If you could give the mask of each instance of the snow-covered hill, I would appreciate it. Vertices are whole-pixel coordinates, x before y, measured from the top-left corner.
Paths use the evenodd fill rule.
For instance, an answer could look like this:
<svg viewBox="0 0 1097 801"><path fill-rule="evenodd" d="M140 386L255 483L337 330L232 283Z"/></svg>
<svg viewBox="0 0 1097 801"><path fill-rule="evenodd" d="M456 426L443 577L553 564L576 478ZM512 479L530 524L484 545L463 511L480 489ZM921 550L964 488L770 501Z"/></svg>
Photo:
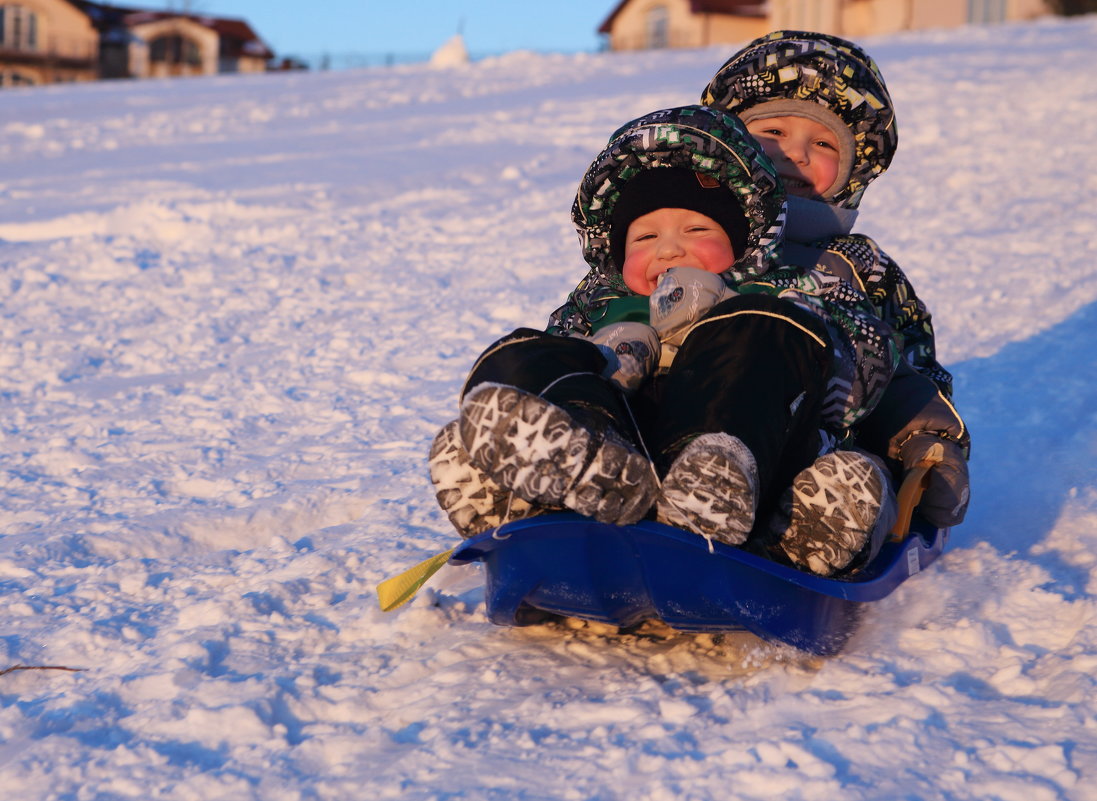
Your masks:
<svg viewBox="0 0 1097 801"><path fill-rule="evenodd" d="M0 674L0 785L9 799L577 799L660 801L765 799L1083 801L1097 797L1097 365L1097 85L1091 77L1097 18L893 36L864 43L880 63L898 105L901 145L893 169L868 192L858 227L896 256L934 312L942 359L957 375L957 398L974 434L974 507L946 556L874 608L844 654L822 663L744 636L623 636L589 627L494 628L485 620L477 568L448 568L405 610L383 616L372 593L378 582L455 541L426 480L425 451L438 426L454 416L456 392L475 355L494 338L520 324L539 324L585 271L568 218L580 173L616 125L655 108L692 102L730 50L554 57L519 53L446 71L420 66L353 72L65 86L0 93L0 670L18 665L74 667Z"/></svg>

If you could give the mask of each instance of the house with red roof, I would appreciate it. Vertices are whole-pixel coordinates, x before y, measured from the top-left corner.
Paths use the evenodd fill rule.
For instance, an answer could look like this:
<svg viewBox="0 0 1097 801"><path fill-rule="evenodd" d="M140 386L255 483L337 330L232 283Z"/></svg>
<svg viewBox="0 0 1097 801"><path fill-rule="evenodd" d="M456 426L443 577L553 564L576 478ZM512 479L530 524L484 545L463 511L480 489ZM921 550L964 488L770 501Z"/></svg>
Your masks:
<svg viewBox="0 0 1097 801"><path fill-rule="evenodd" d="M245 20L120 6L86 0L0 0L0 87L92 80L103 78L139 78L189 76L265 71L275 55Z"/></svg>
<svg viewBox="0 0 1097 801"><path fill-rule="evenodd" d="M620 0L598 28L599 33L604 34L610 50L628 50L666 48L697 48L717 44L743 44L772 30L804 30L824 32L854 39L911 30L1031 19L1051 13L1064 4L1039 0L842 0L638 0Z"/></svg>
<svg viewBox="0 0 1097 801"><path fill-rule="evenodd" d="M746 42L770 31L767 3L756 0L621 0L598 28L598 32L607 36L610 50L631 50L673 48L697 48L725 42Z"/></svg>

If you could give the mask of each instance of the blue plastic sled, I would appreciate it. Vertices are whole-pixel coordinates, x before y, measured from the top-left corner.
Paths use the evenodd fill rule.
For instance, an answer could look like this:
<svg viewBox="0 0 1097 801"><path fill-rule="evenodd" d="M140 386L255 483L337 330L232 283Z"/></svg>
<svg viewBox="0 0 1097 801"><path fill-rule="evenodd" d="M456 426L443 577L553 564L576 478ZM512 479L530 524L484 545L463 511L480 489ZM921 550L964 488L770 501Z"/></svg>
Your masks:
<svg viewBox="0 0 1097 801"><path fill-rule="evenodd" d="M915 516L903 541L888 541L873 562L855 574L837 579L817 577L718 542L710 545L699 536L647 520L621 527L597 522L573 513L560 513L516 521L463 542L450 556L450 565L482 561L486 568L486 602L488 615L494 624L513 626L529 623L532 609L627 627L649 619L659 619L677 630L715 632L747 630L767 640L777 640L817 655L837 654L855 630L866 604L883 598L938 557L947 543L948 529L936 529Z"/></svg>

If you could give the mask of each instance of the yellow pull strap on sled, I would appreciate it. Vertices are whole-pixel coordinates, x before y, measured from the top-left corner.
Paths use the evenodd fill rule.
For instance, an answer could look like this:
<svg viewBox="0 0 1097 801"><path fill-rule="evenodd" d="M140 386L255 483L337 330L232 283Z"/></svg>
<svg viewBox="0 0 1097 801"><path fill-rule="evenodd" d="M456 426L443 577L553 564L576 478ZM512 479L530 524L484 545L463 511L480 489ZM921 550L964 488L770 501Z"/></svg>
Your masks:
<svg viewBox="0 0 1097 801"><path fill-rule="evenodd" d="M376 589L381 610L386 612L394 610L410 600L421 587L445 564L456 549L455 547L427 559L404 572L380 583Z"/></svg>

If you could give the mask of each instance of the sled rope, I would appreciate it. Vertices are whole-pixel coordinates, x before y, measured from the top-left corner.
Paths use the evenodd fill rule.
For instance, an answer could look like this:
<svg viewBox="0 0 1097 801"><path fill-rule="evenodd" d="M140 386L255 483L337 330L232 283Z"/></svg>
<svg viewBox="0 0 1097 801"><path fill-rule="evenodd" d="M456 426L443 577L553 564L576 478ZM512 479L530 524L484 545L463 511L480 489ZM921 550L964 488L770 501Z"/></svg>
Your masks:
<svg viewBox="0 0 1097 801"><path fill-rule="evenodd" d="M419 589L445 564L456 549L455 547L427 559L400 574L385 580L377 586L377 595L381 610L385 612L391 611L401 606L412 598Z"/></svg>
<svg viewBox="0 0 1097 801"><path fill-rule="evenodd" d="M942 443L936 443L930 447L923 459L907 473L897 494L898 510L896 522L890 533L890 539L901 543L908 535L913 512L919 503L929 480L929 470L944 460L944 449Z"/></svg>
<svg viewBox="0 0 1097 801"><path fill-rule="evenodd" d="M445 565L459 545L432 556L409 569L380 583L377 588L377 594L380 607L383 612L393 611L409 601L428 580ZM493 536L499 533L510 522L511 504L512 498L510 498L502 522L496 529Z"/></svg>

